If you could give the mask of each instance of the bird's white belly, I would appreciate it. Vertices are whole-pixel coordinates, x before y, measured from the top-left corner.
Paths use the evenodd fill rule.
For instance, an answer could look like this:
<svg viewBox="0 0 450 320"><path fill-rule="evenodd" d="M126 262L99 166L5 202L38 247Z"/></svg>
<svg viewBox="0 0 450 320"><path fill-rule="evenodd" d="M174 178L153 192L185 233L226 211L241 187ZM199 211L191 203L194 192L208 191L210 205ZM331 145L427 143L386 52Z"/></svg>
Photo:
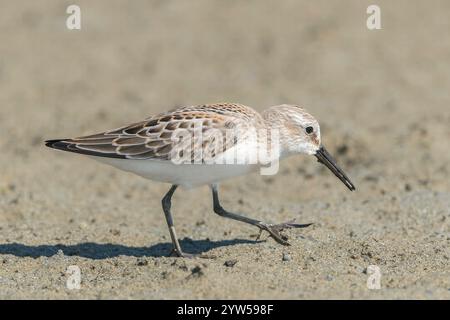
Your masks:
<svg viewBox="0 0 450 320"><path fill-rule="evenodd" d="M258 169L260 165L254 164L177 164L170 161L152 160L137 160L99 157L93 156L93 159L110 165L122 170L134 173L147 179L174 184L189 188L208 184L217 183L223 180L233 177L243 175Z"/></svg>

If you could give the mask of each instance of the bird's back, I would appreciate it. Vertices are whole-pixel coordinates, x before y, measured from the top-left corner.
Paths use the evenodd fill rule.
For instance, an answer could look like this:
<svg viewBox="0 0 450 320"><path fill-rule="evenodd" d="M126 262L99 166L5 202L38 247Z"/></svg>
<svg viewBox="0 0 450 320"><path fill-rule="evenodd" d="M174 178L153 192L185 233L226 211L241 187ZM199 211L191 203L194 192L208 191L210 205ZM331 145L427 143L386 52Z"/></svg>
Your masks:
<svg viewBox="0 0 450 320"><path fill-rule="evenodd" d="M264 121L261 116L251 108L243 105L231 103L218 103L196 106L182 107L150 117L142 121L130 124L123 127L91 135L74 138L50 140L46 141L46 145L51 148L93 156L124 159L155 160L169 160L175 144L174 135L178 129L182 129L193 136L196 129L204 133L210 129L220 130L225 138L225 131L231 129L235 131L238 138L244 136L247 129ZM224 152L238 141L224 141ZM203 137L202 144L208 144L208 140Z"/></svg>

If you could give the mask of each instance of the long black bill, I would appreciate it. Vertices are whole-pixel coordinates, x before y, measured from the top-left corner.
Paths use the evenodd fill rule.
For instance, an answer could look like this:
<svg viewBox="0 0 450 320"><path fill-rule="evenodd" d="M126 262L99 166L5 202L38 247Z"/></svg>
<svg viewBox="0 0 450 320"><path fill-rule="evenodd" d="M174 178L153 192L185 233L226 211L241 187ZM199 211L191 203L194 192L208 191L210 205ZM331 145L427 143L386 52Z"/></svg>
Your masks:
<svg viewBox="0 0 450 320"><path fill-rule="evenodd" d="M331 170L335 175L337 177L352 191L356 190L353 184L347 176L340 167L339 167L334 159L322 145L319 150L318 149L315 155L320 163L324 164L327 168Z"/></svg>

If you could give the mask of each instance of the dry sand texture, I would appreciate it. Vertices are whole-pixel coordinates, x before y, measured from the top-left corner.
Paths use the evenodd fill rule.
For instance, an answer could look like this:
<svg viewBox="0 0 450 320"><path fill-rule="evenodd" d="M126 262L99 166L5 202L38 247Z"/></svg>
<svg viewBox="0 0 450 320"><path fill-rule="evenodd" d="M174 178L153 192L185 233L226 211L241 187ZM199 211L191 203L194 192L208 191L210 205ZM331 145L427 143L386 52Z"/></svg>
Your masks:
<svg viewBox="0 0 450 320"><path fill-rule="evenodd" d="M382 8L382 31L368 31L365 25L367 6L374 1L76 1L82 8L82 31L70 31L65 28L65 10L71 1L22 1L2 0L0 14L0 281L0 298L389 298L450 298L450 212L450 111L450 1L376 1ZM351 193L312 157L297 157L284 161L278 176L264 177L256 174L226 182L221 189L224 207L275 223L295 217L300 223L315 222L309 229L289 232L293 246L280 247L272 240L254 244L257 229L216 216L212 211L210 193L207 187L175 193L173 210L182 244L188 252L206 251L219 257L214 260L185 260L165 257L171 245L159 201L169 188L74 155L44 148L43 139L69 137L117 127L178 105L223 101L239 102L261 109L274 104L294 103L306 106L321 122L324 142L355 182L358 192ZM66 289L66 267L79 265L82 275L81 290ZM366 285L368 265L377 265L381 272L381 290L369 290Z"/></svg>

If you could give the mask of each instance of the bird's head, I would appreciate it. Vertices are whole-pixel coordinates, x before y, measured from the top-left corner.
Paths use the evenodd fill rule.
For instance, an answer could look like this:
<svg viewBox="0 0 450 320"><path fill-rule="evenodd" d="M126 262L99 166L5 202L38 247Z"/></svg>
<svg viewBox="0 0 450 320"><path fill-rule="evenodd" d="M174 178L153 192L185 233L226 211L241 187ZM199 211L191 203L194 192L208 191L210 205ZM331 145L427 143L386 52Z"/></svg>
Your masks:
<svg viewBox="0 0 450 320"><path fill-rule="evenodd" d="M316 156L319 162L323 164L335 174L351 191L355 190L354 185L322 144L320 128L318 121L301 107L294 105L282 105L273 107L265 111L264 118L272 129L279 129L280 139L281 154L289 155L296 154L306 154Z"/></svg>

